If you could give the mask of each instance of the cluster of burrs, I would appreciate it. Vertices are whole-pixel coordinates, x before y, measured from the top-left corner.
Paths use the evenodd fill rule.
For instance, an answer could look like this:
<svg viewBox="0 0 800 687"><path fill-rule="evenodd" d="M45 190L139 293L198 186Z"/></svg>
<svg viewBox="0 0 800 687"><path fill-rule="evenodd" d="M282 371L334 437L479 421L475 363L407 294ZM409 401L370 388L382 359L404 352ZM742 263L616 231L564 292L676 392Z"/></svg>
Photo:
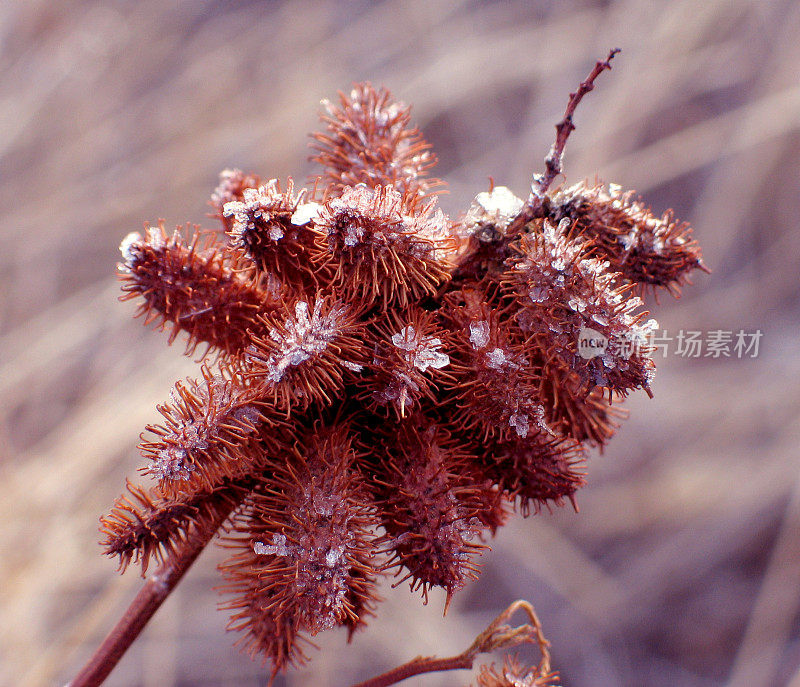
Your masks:
<svg viewBox="0 0 800 687"><path fill-rule="evenodd" d="M337 104L325 102L324 132L315 134L315 159L324 170L311 189L226 169L211 199L221 230L168 235L161 226L127 236L121 245L124 298L136 299L145 317L187 340L187 353L203 360L200 377L175 384L159 425L148 427L141 447L153 486L131 486L102 522L106 552L128 562L168 561L205 545L221 527L231 556L222 567L232 628L244 631L244 648L268 658L275 672L304 660L304 637L338 625L356 631L374 611L378 576L391 571L424 595L439 586L450 596L476 575L484 543L514 508L524 515L570 500L583 484L585 449L605 445L619 424L618 401L635 388L649 392L654 370L649 321L639 296L643 289L662 287L674 293L702 260L688 227L667 213L659 218L629 193L599 183L552 190L575 106L607 61L573 95L544 174L536 176L526 201L500 185L478 194L465 215L453 220L436 207L442 182L427 175L435 160L428 143L410 123L409 110L386 91L359 84Z"/></svg>

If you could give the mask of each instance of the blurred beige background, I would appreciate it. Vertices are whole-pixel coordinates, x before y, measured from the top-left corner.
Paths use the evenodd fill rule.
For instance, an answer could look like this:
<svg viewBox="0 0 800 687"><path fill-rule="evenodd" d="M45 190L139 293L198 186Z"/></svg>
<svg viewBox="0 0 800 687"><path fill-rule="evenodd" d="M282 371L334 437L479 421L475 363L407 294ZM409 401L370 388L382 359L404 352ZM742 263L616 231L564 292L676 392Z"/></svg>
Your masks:
<svg viewBox="0 0 800 687"><path fill-rule="evenodd" d="M115 269L121 237L149 221L206 223L206 199L223 167L235 165L268 177L310 174L307 145L320 99L365 78L387 86L408 103L441 158L437 172L451 183L442 206L457 215L492 177L523 195L549 147L568 93L611 46L624 51L580 107L565 161L569 181L599 175L640 191L659 212L671 206L694 226L714 275L700 275L679 302L664 297L652 310L666 330L763 330L758 359L669 357L660 364L652 401L639 394L627 403L632 415L604 455L593 457L579 515L567 510L512 522L495 540L481 579L459 594L444 622L440 595L425 608L403 588L387 589L379 618L348 647L343 634L324 635L310 665L286 679L289 685L344 686L417 655L457 653L498 611L519 596L536 604L566 686L800 685L800 629L798 622L800 547L798 292L800 137L800 5L792 0L585 0L518 2L214 2L10 1L0 10L0 685L60 685L74 674L142 583L133 568L122 578L97 547L97 521L139 465L137 437L174 381L195 366L132 318L133 304L118 304ZM219 551L207 551L107 682L115 686L264 685L265 671L235 650L213 595ZM420 685L466 685L469 673L408 681Z"/></svg>

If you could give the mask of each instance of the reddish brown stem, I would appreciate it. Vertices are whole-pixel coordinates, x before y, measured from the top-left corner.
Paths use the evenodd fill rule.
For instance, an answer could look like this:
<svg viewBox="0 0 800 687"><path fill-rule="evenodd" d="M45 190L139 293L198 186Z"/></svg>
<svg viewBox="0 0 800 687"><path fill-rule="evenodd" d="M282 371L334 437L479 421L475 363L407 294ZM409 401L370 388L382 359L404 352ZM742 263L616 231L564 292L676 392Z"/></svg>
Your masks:
<svg viewBox="0 0 800 687"><path fill-rule="evenodd" d="M611 61L621 49L615 48L610 51L605 61L597 61L594 67L585 80L581 83L576 91L570 94L568 104L562 119L556 126L556 139L554 144L545 160L546 169L544 174L536 176L532 184L532 191L535 195L543 196L557 176L562 173L562 162L563 154L569 135L575 128L572 118L577 107L585 95L594 88L594 81L603 71L611 69Z"/></svg>
<svg viewBox="0 0 800 687"><path fill-rule="evenodd" d="M149 578L110 633L77 675L66 687L99 687L111 672L151 618L173 590L212 538L219 527L230 514L230 510L224 510L217 519L200 532L196 532L175 555L166 560Z"/></svg>
<svg viewBox="0 0 800 687"><path fill-rule="evenodd" d="M479 654L512 647L528 643L535 643L539 647L542 657L537 669L540 675L550 674L550 662L549 645L542 632L541 624L532 606L527 601L517 600L506 609L478 636L470 647L459 655L447 658L427 657L418 657L393 669L352 686L353 687L388 687L416 675L433 672L466 669L472 669L475 660ZM522 611L528 616L529 624L513 627L505 624L518 609Z"/></svg>
<svg viewBox="0 0 800 687"><path fill-rule="evenodd" d="M595 80L603 71L611 69L611 61L621 49L615 48L610 51L606 60L597 62L587 77L570 96L563 118L555 125L556 131L556 139L545 160L545 173L534 175L531 187L531 193L529 198L520 214L508 228L506 233L511 236L518 231L526 224L540 215L546 193L554 181L562 172L562 163L564 150L570 134L575 128L573 121L573 115L578 105L586 94L593 90Z"/></svg>
<svg viewBox="0 0 800 687"><path fill-rule="evenodd" d="M440 659L435 657L418 658L384 673L352 686L353 687L387 687L419 674L432 672L462 669L471 669L474 662L475 656L459 656Z"/></svg>

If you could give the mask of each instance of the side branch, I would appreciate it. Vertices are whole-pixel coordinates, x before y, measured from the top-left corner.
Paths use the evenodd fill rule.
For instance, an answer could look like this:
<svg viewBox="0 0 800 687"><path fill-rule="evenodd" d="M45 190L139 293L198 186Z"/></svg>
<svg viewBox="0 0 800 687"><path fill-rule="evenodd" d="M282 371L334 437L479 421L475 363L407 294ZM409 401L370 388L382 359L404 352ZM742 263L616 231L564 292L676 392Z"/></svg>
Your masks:
<svg viewBox="0 0 800 687"><path fill-rule="evenodd" d="M108 676L151 618L173 590L209 542L221 525L230 514L233 506L228 510L223 510L214 521L209 523L185 542L182 548L164 562L149 578L118 622L79 673L66 687L99 687Z"/></svg>
<svg viewBox="0 0 800 687"><path fill-rule="evenodd" d="M575 126L573 122L573 115L577 107L585 95L593 90L595 80L603 71L611 69L611 60L622 50L614 47L604 61L598 61L584 81L580 83L576 91L570 94L569 100L562 119L555 125L556 131L556 139L545 160L545 172L541 174L534 174L531 186L531 193L520 214L508 228L507 233L513 235L526 224L540 215L545 195L555 179L562 173L562 163L564 150L568 139Z"/></svg>
<svg viewBox="0 0 800 687"><path fill-rule="evenodd" d="M605 61L597 61L594 67L585 80L581 83L576 91L570 94L568 104L562 119L556 126L556 140L545 160L546 169L545 174L535 176L532 185L532 193L539 196L543 196L554 180L562 171L562 163L563 153L569 136L575 128L572 117L578 105L586 94L593 90L595 80L603 71L611 69L611 61L617 53L621 51L618 47L610 51Z"/></svg>
<svg viewBox="0 0 800 687"><path fill-rule="evenodd" d="M540 621L530 603L523 600L517 600L506 609L478 636L470 647L459 655L447 658L427 657L418 657L389 671L354 685L351 687L386 687L420 674L441 671L461 669L471 669L477 656L500 649L506 649L528 643L537 643L542 656L537 668L538 674L545 675L550 674L550 664L549 643L544 637ZM517 610L522 610L527 616L529 623L514 627L505 624Z"/></svg>

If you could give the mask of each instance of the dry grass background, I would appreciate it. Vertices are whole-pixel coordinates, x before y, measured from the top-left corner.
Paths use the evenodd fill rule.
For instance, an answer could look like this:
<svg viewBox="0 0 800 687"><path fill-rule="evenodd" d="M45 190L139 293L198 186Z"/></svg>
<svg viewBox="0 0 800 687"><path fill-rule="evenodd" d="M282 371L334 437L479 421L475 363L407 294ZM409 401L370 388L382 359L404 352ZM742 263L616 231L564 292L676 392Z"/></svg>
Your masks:
<svg viewBox="0 0 800 687"><path fill-rule="evenodd" d="M639 396L627 403L633 414L609 449L590 463L590 484L579 496L581 514L565 510L511 523L495 540L481 579L461 593L443 622L439 595L427 607L388 585L379 618L348 647L340 634L325 635L311 665L286 679L288 685L344 685L421 653L459 652L490 618L517 596L536 604L566 685L799 685L800 508L798 306L800 127L800 5L790 0L628 0L536 2L164 2L12 1L0 4L0 635L0 685L60 685L74 673L141 584L134 571L121 578L97 549L97 521L138 465L137 436L174 380L194 366L131 318L134 306L116 302L115 265L119 240L146 220L205 222L205 199L222 167L234 165L272 177L309 174L306 133L316 126L317 101L361 78L386 85L414 106L415 117L440 154L439 173L451 182L443 206L457 214L491 177L523 194L532 169L539 169L568 92L607 49L618 44L624 52L581 107L565 164L569 180L598 174L638 190L659 210L671 206L694 225L714 274L698 278L679 303L665 298L654 311L665 329L764 330L757 360L668 358L660 366L652 402ZM220 553L208 550L109 679L108 685L261 685L265 672L232 649L212 592ZM468 684L468 674L419 678L421 686Z"/></svg>

